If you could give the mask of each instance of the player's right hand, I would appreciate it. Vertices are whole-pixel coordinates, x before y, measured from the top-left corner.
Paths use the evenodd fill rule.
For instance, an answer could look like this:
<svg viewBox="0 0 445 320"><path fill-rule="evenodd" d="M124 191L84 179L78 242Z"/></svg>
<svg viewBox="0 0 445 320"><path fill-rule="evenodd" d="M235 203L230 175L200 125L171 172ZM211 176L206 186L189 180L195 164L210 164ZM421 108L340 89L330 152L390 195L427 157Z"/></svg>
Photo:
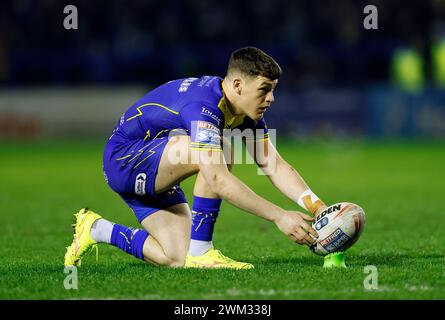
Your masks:
<svg viewBox="0 0 445 320"><path fill-rule="evenodd" d="M311 227L311 223L315 220L313 217L297 211L284 211L279 216L275 223L279 229L281 231L293 241L301 245L305 244L310 246L310 245L314 244L318 235L316 231Z"/></svg>

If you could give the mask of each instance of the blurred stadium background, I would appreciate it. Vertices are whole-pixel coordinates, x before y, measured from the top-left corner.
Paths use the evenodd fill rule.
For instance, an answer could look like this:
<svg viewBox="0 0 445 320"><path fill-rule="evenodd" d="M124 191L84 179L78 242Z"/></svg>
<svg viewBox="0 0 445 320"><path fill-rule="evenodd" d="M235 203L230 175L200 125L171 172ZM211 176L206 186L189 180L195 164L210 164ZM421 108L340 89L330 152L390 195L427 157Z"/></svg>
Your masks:
<svg viewBox="0 0 445 320"><path fill-rule="evenodd" d="M276 58L285 70L277 93L275 109L266 116L270 127L278 128L278 134L298 137L412 137L442 138L445 134L445 3L441 1L411 1L401 4L397 1L278 1L258 0L254 5L249 1L141 1L4 1L0 13L0 138L26 138L88 135L102 137L109 132L119 115L135 100L151 88L173 79L206 74L223 75L230 52L241 46L251 45L258 46ZM71 3L78 8L78 30L65 30L63 26L63 8ZM363 8L370 3L378 8L378 30L365 30ZM88 124L89 130L77 130L81 124Z"/></svg>
<svg viewBox="0 0 445 320"><path fill-rule="evenodd" d="M2 231L0 238L0 299L104 298L179 299L369 299L444 299L445 279L443 192L445 147L445 1L345 0L257 1L175 0L90 1L19 0L0 2L0 193ZM90 256L81 268L79 290L65 290L63 286L62 260L65 247L71 240L71 215L85 205L96 209L111 220L135 227L137 222L126 206L104 181L101 168L102 148L123 111L149 90L169 80L207 74L224 76L229 55L234 49L248 45L257 46L277 59L284 71L275 95L276 102L265 116L269 127L277 129L278 147L286 159L299 170L316 193L328 203L348 201L360 204L367 212L367 224L362 238L348 253L348 270L332 273L321 268L322 259L288 241L269 224L225 203L215 231L215 244L232 258L253 262L257 268L251 273L224 271L199 273L189 270L161 270L141 263L113 248L102 246L99 262ZM259 194L285 208L299 209L249 168L235 165L234 172ZM379 291L370 292L363 289L363 267L376 264L379 271ZM78 30L66 30L63 26L65 5L75 5L78 10ZM378 30L365 30L363 8L370 4L378 8ZM182 186L190 200L193 181L187 180Z"/></svg>

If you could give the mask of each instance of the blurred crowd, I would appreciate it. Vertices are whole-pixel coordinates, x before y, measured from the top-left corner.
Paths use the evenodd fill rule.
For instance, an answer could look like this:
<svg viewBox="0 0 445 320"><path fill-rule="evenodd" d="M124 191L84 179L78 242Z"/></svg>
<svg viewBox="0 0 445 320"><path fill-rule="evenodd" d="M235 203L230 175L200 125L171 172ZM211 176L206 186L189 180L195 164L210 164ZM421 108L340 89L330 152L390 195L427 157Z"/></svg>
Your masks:
<svg viewBox="0 0 445 320"><path fill-rule="evenodd" d="M395 49L402 47L414 47L428 64L431 44L436 38L444 35L445 1L383 1L336 0L315 1L257 0L253 1L231 0L224 1L208 0L134 0L128 1L118 0L96 1L17 0L13 1L2 1L0 13L0 85L14 86L27 85L48 85L146 83L156 84L176 78L206 74L224 74L228 57L233 50L241 46L252 45L257 46L274 56L283 67L285 83L290 86L361 86L388 81L390 62ZM378 10L378 30L365 30L363 7L374 4ZM65 5L78 7L78 30L66 30L63 25Z"/></svg>

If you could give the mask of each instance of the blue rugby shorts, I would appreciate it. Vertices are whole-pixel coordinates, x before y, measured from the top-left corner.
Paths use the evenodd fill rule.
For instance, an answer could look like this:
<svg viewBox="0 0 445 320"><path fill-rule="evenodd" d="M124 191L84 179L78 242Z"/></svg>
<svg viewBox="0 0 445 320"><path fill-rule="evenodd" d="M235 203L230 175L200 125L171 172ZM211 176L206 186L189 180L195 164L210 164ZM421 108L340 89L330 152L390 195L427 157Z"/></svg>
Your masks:
<svg viewBox="0 0 445 320"><path fill-rule="evenodd" d="M171 189L159 194L155 194L155 181L162 154L168 141L168 137L161 137L149 141L139 140L134 140L112 139L108 141L105 147L103 159L103 167L105 179L112 190L119 194L126 204L131 208L139 222L159 210L177 204L187 202L184 192L178 184Z"/></svg>

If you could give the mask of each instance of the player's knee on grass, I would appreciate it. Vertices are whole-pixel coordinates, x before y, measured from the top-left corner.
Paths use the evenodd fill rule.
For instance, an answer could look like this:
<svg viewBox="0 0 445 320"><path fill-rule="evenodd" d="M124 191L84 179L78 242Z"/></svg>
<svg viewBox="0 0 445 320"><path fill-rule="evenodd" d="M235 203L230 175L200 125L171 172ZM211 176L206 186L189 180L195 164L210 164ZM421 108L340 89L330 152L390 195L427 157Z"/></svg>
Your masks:
<svg viewBox="0 0 445 320"><path fill-rule="evenodd" d="M164 255L164 256L159 257L156 261L152 261L150 258L146 257L145 260L146 261L150 263L153 263L160 266L171 267L183 267L185 262L185 256L183 259L177 258L179 259L173 259L168 257Z"/></svg>
<svg viewBox="0 0 445 320"><path fill-rule="evenodd" d="M185 262L186 254L186 252L182 253L171 253L170 251L170 253L159 256L157 260L155 263L161 266L172 267L183 267ZM153 262L148 258L146 258L146 261L151 262Z"/></svg>
<svg viewBox="0 0 445 320"><path fill-rule="evenodd" d="M173 267L179 267L183 266L185 260L185 256L180 254L176 254L172 252L167 251L169 255L164 251L166 251L156 239L152 235L145 241L143 250L144 260L148 263L160 266Z"/></svg>
<svg viewBox="0 0 445 320"><path fill-rule="evenodd" d="M176 257L172 259L170 259L169 266L172 267L183 267L185 263L186 254L183 255L179 255Z"/></svg>
<svg viewBox="0 0 445 320"><path fill-rule="evenodd" d="M172 241L165 245L163 249L168 260L168 265L172 267L181 267L184 265L186 257L188 250L188 244L189 240L185 240L182 242Z"/></svg>
<svg viewBox="0 0 445 320"><path fill-rule="evenodd" d="M142 223L143 227L151 233L151 239L144 245L144 256L156 261L157 264L165 266L179 267L184 265L185 260L190 240L191 211L186 203L176 204L159 211L148 217Z"/></svg>

